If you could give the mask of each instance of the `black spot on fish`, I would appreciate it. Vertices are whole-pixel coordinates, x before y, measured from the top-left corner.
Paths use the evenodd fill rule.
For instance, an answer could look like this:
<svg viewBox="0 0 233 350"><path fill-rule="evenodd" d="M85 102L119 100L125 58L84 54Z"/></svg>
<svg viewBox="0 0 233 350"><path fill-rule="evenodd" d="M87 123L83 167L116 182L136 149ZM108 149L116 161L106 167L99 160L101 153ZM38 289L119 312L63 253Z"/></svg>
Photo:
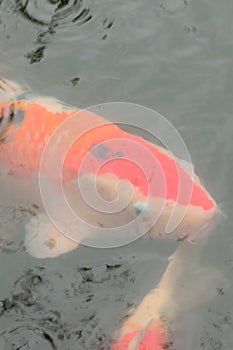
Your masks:
<svg viewBox="0 0 233 350"><path fill-rule="evenodd" d="M109 157L110 149L105 145L101 143L96 145L97 144L92 145L90 149L92 153L96 159L107 160Z"/></svg>
<svg viewBox="0 0 233 350"><path fill-rule="evenodd" d="M124 157L125 155L123 151L118 151L114 153L111 153L111 151L109 147L102 143L98 143L100 144L93 144L90 148L90 150L96 159L107 160L109 159L120 158Z"/></svg>
<svg viewBox="0 0 233 350"><path fill-rule="evenodd" d="M112 155L114 158L121 158L125 156L123 155L125 155L123 151L119 151L117 152Z"/></svg>

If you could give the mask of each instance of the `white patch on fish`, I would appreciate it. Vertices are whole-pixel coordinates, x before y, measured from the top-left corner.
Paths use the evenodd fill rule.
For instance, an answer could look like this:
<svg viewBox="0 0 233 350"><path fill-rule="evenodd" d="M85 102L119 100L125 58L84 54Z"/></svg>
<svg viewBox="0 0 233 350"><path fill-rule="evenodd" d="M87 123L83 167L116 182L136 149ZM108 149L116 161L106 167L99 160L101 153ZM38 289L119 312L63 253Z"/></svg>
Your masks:
<svg viewBox="0 0 233 350"><path fill-rule="evenodd" d="M41 259L48 258L53 258L73 250L78 247L78 243L73 241L69 239L60 232L57 229L54 225L50 220L46 214L40 214L32 218L26 226L25 247L27 252L34 257Z"/></svg>

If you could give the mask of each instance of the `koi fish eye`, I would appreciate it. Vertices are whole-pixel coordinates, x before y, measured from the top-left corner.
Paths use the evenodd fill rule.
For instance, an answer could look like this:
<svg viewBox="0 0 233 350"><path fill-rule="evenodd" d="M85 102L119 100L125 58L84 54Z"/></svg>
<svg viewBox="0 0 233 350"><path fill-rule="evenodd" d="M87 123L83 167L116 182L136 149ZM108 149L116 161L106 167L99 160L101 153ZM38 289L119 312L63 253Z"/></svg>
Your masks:
<svg viewBox="0 0 233 350"><path fill-rule="evenodd" d="M0 141L4 141L7 132L9 128L14 117L14 113L11 111L8 112L5 107L3 107L1 108L0 117Z"/></svg>
<svg viewBox="0 0 233 350"><path fill-rule="evenodd" d="M16 125L22 124L21 123L24 117L24 112L15 108L14 106L10 105L9 106L3 107L1 108L0 115L0 142L6 141L5 140L6 138L9 130L13 124Z"/></svg>

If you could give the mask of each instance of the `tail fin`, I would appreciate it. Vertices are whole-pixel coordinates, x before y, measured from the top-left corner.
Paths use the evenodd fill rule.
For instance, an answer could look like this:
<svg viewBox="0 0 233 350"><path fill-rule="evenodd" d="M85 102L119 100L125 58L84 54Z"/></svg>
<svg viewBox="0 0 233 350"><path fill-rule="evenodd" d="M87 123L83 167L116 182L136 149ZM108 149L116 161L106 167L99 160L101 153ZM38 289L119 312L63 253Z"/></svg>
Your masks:
<svg viewBox="0 0 233 350"><path fill-rule="evenodd" d="M133 350L140 349L145 349L158 350L166 348L166 339L170 339L171 331L170 327L177 315L184 313L196 306L202 304L217 295L217 289L218 285L226 282L224 278L220 272L207 269L200 269L199 265L200 251L203 245L191 245L183 241L171 257L167 268L158 286L147 294L130 318L126 321L120 331L120 337L114 345L112 350L119 350L129 349ZM149 339L155 339L154 345L149 346L145 339L148 333ZM163 339L164 344L157 344L158 334L161 335L160 340ZM153 332L147 332L153 327Z"/></svg>

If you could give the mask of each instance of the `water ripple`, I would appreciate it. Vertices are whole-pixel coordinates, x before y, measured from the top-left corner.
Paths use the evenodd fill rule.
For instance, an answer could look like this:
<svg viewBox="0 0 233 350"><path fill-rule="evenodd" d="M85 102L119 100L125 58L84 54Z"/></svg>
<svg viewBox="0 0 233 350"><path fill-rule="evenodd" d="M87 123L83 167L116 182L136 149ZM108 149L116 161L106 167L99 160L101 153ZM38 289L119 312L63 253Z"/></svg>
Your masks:
<svg viewBox="0 0 233 350"><path fill-rule="evenodd" d="M52 28L60 28L76 24L81 25L86 23L92 19L89 7L84 4L83 0L22 0L15 0L18 12L27 20L34 24L42 26L46 26Z"/></svg>

